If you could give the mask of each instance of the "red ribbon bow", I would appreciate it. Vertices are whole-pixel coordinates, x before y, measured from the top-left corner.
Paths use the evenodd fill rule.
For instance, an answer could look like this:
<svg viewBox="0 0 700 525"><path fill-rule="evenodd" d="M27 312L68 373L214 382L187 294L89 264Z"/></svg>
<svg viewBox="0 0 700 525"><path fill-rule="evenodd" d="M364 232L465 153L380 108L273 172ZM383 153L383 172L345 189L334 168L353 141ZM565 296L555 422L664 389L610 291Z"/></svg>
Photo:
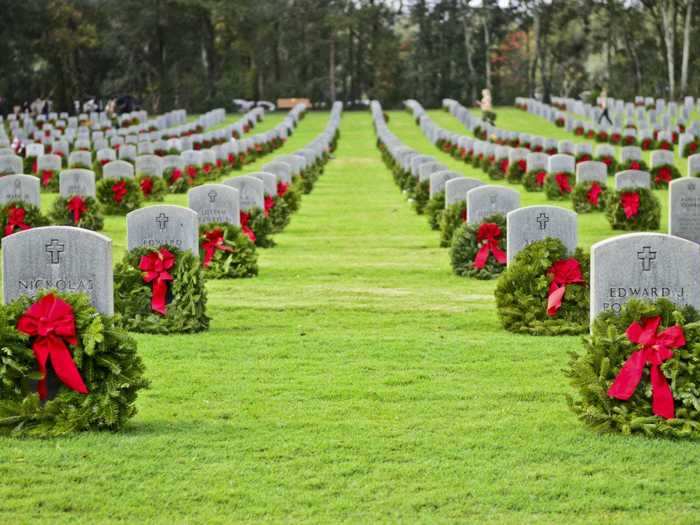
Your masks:
<svg viewBox="0 0 700 525"><path fill-rule="evenodd" d="M12 206L7 213L7 221L4 232L5 236L12 234L15 230L15 228L19 228L21 230L25 230L30 229L29 225L25 223L26 211L24 208Z"/></svg>
<svg viewBox="0 0 700 525"><path fill-rule="evenodd" d="M225 244L224 234L222 228L217 228L204 234L204 239L202 243L202 248L204 251L203 267L207 268L211 265L214 255L217 250L231 253L234 251L232 247Z"/></svg>
<svg viewBox="0 0 700 525"><path fill-rule="evenodd" d="M152 192L154 183L152 178L148 177L145 177L141 179L140 183L140 187L142 192L144 196L148 197L151 193Z"/></svg>
<svg viewBox="0 0 700 525"><path fill-rule="evenodd" d="M236 157L231 153L229 153L227 157L227 162L228 160L229 165L234 166L236 162Z"/></svg>
<svg viewBox="0 0 700 525"><path fill-rule="evenodd" d="M124 197L127 195L128 191L126 187L126 181L122 181L116 182L112 187L112 197L113 201L120 204Z"/></svg>
<svg viewBox="0 0 700 525"><path fill-rule="evenodd" d="M640 198L638 192L623 192L620 197L620 201L627 219L634 217L638 214L640 203Z"/></svg>
<svg viewBox="0 0 700 525"><path fill-rule="evenodd" d="M192 180L196 178L198 174L198 170L196 166L192 165L188 165L186 168L186 173L187 171L188 178L192 179Z"/></svg>
<svg viewBox="0 0 700 525"><path fill-rule="evenodd" d="M535 174L535 181L537 186L543 186L547 175L546 171L540 171Z"/></svg>
<svg viewBox="0 0 700 525"><path fill-rule="evenodd" d="M179 168L174 168L170 176L170 183L172 184L174 183L182 177L182 172Z"/></svg>
<svg viewBox="0 0 700 525"><path fill-rule="evenodd" d="M46 383L47 363L49 359L58 378L69 388L82 394L87 394L88 390L73 360L67 344L74 345L78 343L76 335L75 319L72 307L67 303L50 293L30 306L17 323L17 330L33 338L32 348L42 377L38 384L38 393L41 400L48 398L48 392Z"/></svg>
<svg viewBox="0 0 700 525"><path fill-rule="evenodd" d="M205 174L209 174L212 170L212 165L210 164L205 164L203 167L203 171Z"/></svg>
<svg viewBox="0 0 700 525"><path fill-rule="evenodd" d="M494 223L482 223L477 231L477 241L481 246L475 257L473 265L476 269L481 269L485 266L490 254L492 254L497 262L502 265L506 264L506 253L500 247L499 242L502 232L499 226Z"/></svg>
<svg viewBox="0 0 700 525"><path fill-rule="evenodd" d="M641 164L637 161L634 160L630 162L630 169L637 170L638 170L641 168Z"/></svg>
<svg viewBox="0 0 700 525"><path fill-rule="evenodd" d="M241 210L239 214L240 220L241 228L244 234L247 235L251 242L255 243L256 237L254 232L248 225L250 218L250 214Z"/></svg>
<svg viewBox="0 0 700 525"><path fill-rule="evenodd" d="M598 182L594 181L591 186L587 194L587 199L590 204L595 207L599 207L599 199L602 192L602 188Z"/></svg>
<svg viewBox="0 0 700 525"><path fill-rule="evenodd" d="M661 320L660 316L644 320L642 324L635 322L628 327L626 334L629 340L634 344L641 345L641 349L633 353L624 364L608 391L608 396L621 400L628 400L633 394L641 380L644 368L647 364L651 366L652 404L652 410L655 415L667 419L675 418L674 400L672 392L660 368L661 364L673 357L673 349L684 347L686 343L682 326L676 325L668 328L662 332L657 334Z"/></svg>
<svg viewBox="0 0 700 525"><path fill-rule="evenodd" d="M561 193L572 193L572 187L571 187L568 174L564 172L560 172L555 175L555 181Z"/></svg>
<svg viewBox="0 0 700 525"><path fill-rule="evenodd" d="M103 166L110 162L110 160L108 159L103 159L99 161L102 166Z"/></svg>
<svg viewBox="0 0 700 525"><path fill-rule="evenodd" d="M547 273L551 277L551 281L548 293L547 315L551 317L555 315L560 308L565 294L567 285L573 285L577 284L581 285L585 284L581 270L579 261L573 258L559 260L552 264Z"/></svg>
<svg viewBox="0 0 700 525"><path fill-rule="evenodd" d="M219 169L223 167L223 163L221 159L217 159L216 162L216 167L219 168Z"/></svg>
<svg viewBox="0 0 700 525"><path fill-rule="evenodd" d="M288 190L288 184L283 182L278 182L277 185L277 195L281 197L285 195Z"/></svg>
<svg viewBox="0 0 700 525"><path fill-rule="evenodd" d="M606 164L607 168L608 167L612 164L613 159L612 158L608 156L603 156L605 157L601 157L600 160L601 161Z"/></svg>
<svg viewBox="0 0 700 525"><path fill-rule="evenodd" d="M82 214L87 211L87 205L85 199L81 196L75 195L68 201L67 205L67 209L72 212L74 224L78 224L81 218Z"/></svg>
<svg viewBox="0 0 700 525"><path fill-rule="evenodd" d="M509 163L508 159L502 159L499 164L499 168L502 173L507 173L509 168Z"/></svg>
<svg viewBox="0 0 700 525"><path fill-rule="evenodd" d="M662 166L657 172L655 179L655 183L664 183L668 184L672 180L673 176L672 169L667 166Z"/></svg>
<svg viewBox="0 0 700 525"><path fill-rule="evenodd" d="M32 165L32 172L33 174L37 174L38 172L38 160L35 158Z"/></svg>
<svg viewBox="0 0 700 525"><path fill-rule="evenodd" d="M269 211L275 206L275 202L273 197L268 195L267 194L264 198L264 212L265 216L269 216Z"/></svg>
<svg viewBox="0 0 700 525"><path fill-rule="evenodd" d="M139 269L144 272L143 279L145 283L152 283L152 295L151 306L152 310L165 316L167 312L166 301L166 296L168 288L167 282L173 280L173 276L168 271L174 266L175 260L175 256L166 248L162 248L158 251L155 251L141 257L139 265Z"/></svg>
<svg viewBox="0 0 700 525"><path fill-rule="evenodd" d="M519 169L519 171L523 173L525 172L527 168L527 164L526 160L522 159L517 161L517 165Z"/></svg>
<svg viewBox="0 0 700 525"><path fill-rule="evenodd" d="M41 175L41 182L44 187L48 186L50 183L55 173L51 170L42 170Z"/></svg>

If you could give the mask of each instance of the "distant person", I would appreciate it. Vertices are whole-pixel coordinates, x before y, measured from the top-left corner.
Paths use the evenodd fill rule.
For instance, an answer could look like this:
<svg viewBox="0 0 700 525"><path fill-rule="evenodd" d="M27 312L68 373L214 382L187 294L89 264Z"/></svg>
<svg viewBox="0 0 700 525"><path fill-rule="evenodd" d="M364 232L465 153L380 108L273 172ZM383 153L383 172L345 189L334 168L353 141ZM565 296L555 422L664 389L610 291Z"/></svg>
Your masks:
<svg viewBox="0 0 700 525"><path fill-rule="evenodd" d="M482 99L478 103L482 111L482 119L486 122L492 125L495 125L496 115L493 110L491 93L489 89L482 89Z"/></svg>
<svg viewBox="0 0 700 525"><path fill-rule="evenodd" d="M600 95L600 105L602 112L598 119L598 123L599 125L604 117L612 127L613 123L609 114L608 103L607 90L603 89Z"/></svg>

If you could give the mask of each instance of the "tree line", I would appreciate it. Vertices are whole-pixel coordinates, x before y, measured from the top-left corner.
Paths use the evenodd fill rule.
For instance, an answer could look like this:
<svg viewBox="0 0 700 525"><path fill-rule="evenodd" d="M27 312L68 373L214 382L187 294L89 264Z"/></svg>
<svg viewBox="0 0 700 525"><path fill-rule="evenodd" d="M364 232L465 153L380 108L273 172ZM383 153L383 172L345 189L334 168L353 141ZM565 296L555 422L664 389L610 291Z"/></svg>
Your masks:
<svg viewBox="0 0 700 525"><path fill-rule="evenodd" d="M0 0L0 93L8 106L39 97L53 99L55 109L72 109L74 100L132 94L150 111L163 111L180 106L198 112L217 106L230 107L233 97L273 101L280 97L307 97L319 103L341 100L349 104L367 98L379 98L386 107L398 106L404 98L416 98L428 106L438 105L443 97L456 98L471 105L484 87L492 88L495 103L512 103L515 96L574 96L606 86L611 96L628 99L640 95L673 99L698 92L700 76L692 74L700 60L693 51L697 41L698 13L692 0L529 0L505 2L494 0L26 0Z"/></svg>

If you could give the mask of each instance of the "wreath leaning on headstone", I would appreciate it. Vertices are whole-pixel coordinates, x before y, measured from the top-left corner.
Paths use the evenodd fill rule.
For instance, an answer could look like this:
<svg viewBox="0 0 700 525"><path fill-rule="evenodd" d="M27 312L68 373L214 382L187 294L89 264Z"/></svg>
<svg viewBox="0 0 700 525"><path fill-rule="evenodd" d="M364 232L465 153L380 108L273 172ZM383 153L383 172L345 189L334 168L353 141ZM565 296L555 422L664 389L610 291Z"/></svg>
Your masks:
<svg viewBox="0 0 700 525"><path fill-rule="evenodd" d="M546 178L547 180L547 172L543 168L538 170L532 170L526 173L523 177L522 181L525 189L530 192L536 192L543 191Z"/></svg>
<svg viewBox="0 0 700 525"><path fill-rule="evenodd" d="M0 210L0 225L2 228L2 236L5 237L15 232L48 225L49 221L41 212L40 208L24 201L17 200L6 203Z"/></svg>
<svg viewBox="0 0 700 525"><path fill-rule="evenodd" d="M51 437L77 431L98 430L118 431L136 414L135 402L138 390L148 387L142 362L137 353L136 342L119 326L119 318L100 314L91 304L88 295L43 291L35 298L21 297L0 308L0 433L21 436ZM51 375L48 382L43 379L41 362L51 362ZM56 375L59 382L55 397L51 398L48 390Z"/></svg>
<svg viewBox="0 0 700 525"><path fill-rule="evenodd" d="M616 191L610 191L608 198L606 214L608 221L613 229L618 230L645 231L658 230L660 226L661 208L658 198L647 188L623 188Z"/></svg>
<svg viewBox="0 0 700 525"><path fill-rule="evenodd" d="M60 196L55 200L50 213L50 217L53 224L73 226L87 229L95 231L102 231L104 224L104 220L100 210L100 206L95 198L87 196L76 195L72 195L67 197Z"/></svg>
<svg viewBox="0 0 700 525"><path fill-rule="evenodd" d="M214 279L254 277L258 274L257 257L255 245L242 231L239 227L225 223L209 223L200 225L199 231L200 235L200 258L206 277Z"/></svg>
<svg viewBox="0 0 700 525"><path fill-rule="evenodd" d="M527 168L527 164L524 158L510 164L507 172L506 179L509 183L521 183L526 173Z"/></svg>
<svg viewBox="0 0 700 525"><path fill-rule="evenodd" d="M576 185L571 195L574 209L578 213L588 213L596 211L604 211L607 205L608 193L607 186L597 181L586 181Z"/></svg>
<svg viewBox="0 0 700 525"><path fill-rule="evenodd" d="M589 257L579 248L571 257L561 241L552 237L532 244L520 251L498 281L495 293L498 314L505 329L511 332L534 335L570 335L581 334L588 330L589 302Z"/></svg>
<svg viewBox="0 0 700 525"><path fill-rule="evenodd" d="M655 189L667 189L668 185L671 181L681 177L681 173L675 165L671 164L658 165L651 170L651 176L652 184Z"/></svg>
<svg viewBox="0 0 700 525"><path fill-rule="evenodd" d="M691 307L678 307L663 298L654 304L631 299L618 313L604 312L595 319L590 336L584 337L584 350L581 354L571 353L570 367L566 373L578 395L576 399L567 395L568 403L580 420L598 431L680 438L700 438L700 394L697 386L700 381L700 315Z"/></svg>
<svg viewBox="0 0 700 525"><path fill-rule="evenodd" d="M114 269L114 284L115 309L123 316L125 325L131 331L150 333L189 333L207 330L209 326L209 318L206 314L207 297L204 276L199 259L189 251L183 251L171 246L161 246L157 248L142 247L134 249L125 254L124 258Z"/></svg>
<svg viewBox="0 0 700 525"><path fill-rule="evenodd" d="M441 233L440 238L440 247L447 247L451 246L453 237L455 232L466 220L466 201L463 199L447 207L443 212L440 221L440 229Z"/></svg>
<svg viewBox="0 0 700 525"><path fill-rule="evenodd" d="M426 206L429 200L429 180L420 181L416 179L415 184L415 191L413 196L414 204L415 211L419 214L423 214Z"/></svg>
<svg viewBox="0 0 700 525"><path fill-rule="evenodd" d="M432 230L440 230L440 222L445 209L445 192L443 191L437 193L431 197L425 207L425 214L427 215L429 224Z"/></svg>
<svg viewBox="0 0 700 525"><path fill-rule="evenodd" d="M168 192L168 185L162 177L157 177L148 175L137 176L137 181L144 199L148 201L163 201L165 196Z"/></svg>
<svg viewBox="0 0 700 525"><path fill-rule="evenodd" d="M479 225L466 223L455 231L450 252L451 263L454 273L461 276L473 277L479 279L491 279L496 277L505 270L506 260L506 220L502 214L496 214L486 218Z"/></svg>
<svg viewBox="0 0 700 525"><path fill-rule="evenodd" d="M108 215L124 215L140 207L142 203L142 194L138 183L132 178L104 179L104 178L97 183L97 198L101 205L104 213Z"/></svg>
<svg viewBox="0 0 700 525"><path fill-rule="evenodd" d="M560 200L568 198L572 192L575 178L574 174L562 171L548 174L545 180L545 192L548 199L556 200Z"/></svg>

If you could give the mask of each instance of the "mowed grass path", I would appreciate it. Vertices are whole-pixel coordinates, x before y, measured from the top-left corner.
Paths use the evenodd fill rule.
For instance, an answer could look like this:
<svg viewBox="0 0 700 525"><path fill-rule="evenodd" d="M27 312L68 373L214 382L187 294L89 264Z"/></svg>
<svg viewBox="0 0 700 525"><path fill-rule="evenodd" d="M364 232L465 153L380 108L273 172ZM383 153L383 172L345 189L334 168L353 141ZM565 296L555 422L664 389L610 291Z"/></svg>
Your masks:
<svg viewBox="0 0 700 525"><path fill-rule="evenodd" d="M700 450L697 444L594 434L579 424L567 408L563 396L571 391L562 372L569 352L581 348L579 338L539 338L509 335L500 328L493 301L494 284L452 276L446 251L437 247L437 236L403 198L378 156L369 113L345 113L339 148L312 194L304 197L302 207L273 250L260 251L260 276L254 280L209 282L212 331L194 336L137 336L153 387L139 398L140 413L121 434L87 434L49 441L0 439L0 522L154 523L309 522L433 522L518 523L526 522L693 523L700 506ZM445 160L422 136L407 114L392 112L390 125L405 142ZM326 125L327 114L309 114L280 154L299 148ZM124 243L123 219L108 223L119 253ZM606 236L603 223L595 223L585 238ZM471 175L470 168L455 162L456 169Z"/></svg>

